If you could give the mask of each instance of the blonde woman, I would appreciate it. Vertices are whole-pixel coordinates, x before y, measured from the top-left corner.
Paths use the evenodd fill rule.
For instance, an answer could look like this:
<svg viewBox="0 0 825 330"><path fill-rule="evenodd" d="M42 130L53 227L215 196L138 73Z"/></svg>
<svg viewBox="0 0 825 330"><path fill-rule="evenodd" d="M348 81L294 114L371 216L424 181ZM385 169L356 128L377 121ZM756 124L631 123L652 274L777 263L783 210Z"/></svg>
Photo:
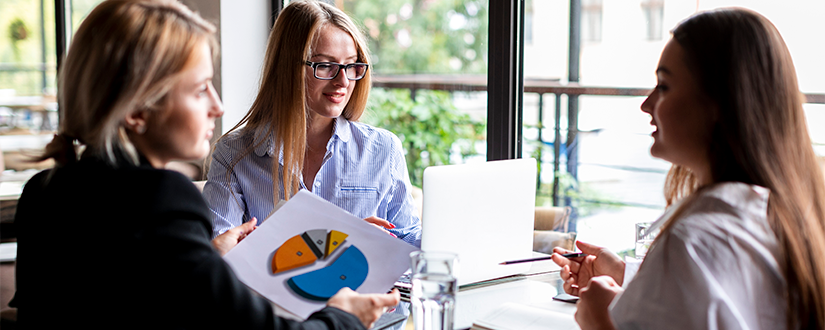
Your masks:
<svg viewBox="0 0 825 330"><path fill-rule="evenodd" d="M670 207L653 226L662 229L637 271L606 250L587 244L578 245L589 257L567 260L554 254L553 259L561 266L565 292L580 295L576 317L582 329L823 329L825 321L825 184L811 144L794 67L789 51L776 28L763 16L745 9L723 9L696 14L678 25L663 51L656 72L659 83L642 106L656 128L650 154L674 163L664 188Z"/></svg>
<svg viewBox="0 0 825 330"><path fill-rule="evenodd" d="M327 306L302 323L276 317L269 303L245 287L217 252L231 249L244 234L254 229L253 223L234 228L210 243L210 212L196 187L181 174L163 169L168 161L198 159L207 156L215 118L223 115L222 105L211 83L216 45L214 27L179 3L171 0L104 1L86 17L74 38L60 76L61 128L42 158L55 158L55 168L39 173L26 184L18 205L15 222L18 229L17 290L13 303L17 308L20 328L53 329L75 325L82 328L305 329L363 329L370 326L383 310L398 303L399 294L360 295L346 288L329 300ZM86 146L79 158L75 151L78 145Z"/></svg>
<svg viewBox="0 0 825 330"><path fill-rule="evenodd" d="M363 36L349 17L334 6L314 1L295 1L286 6L279 15L269 38L261 84L257 98L243 120L219 140L213 152L204 194L213 213L213 237L252 218L262 221L268 217L279 200L287 200L300 189L305 189L370 222L413 245L420 246L420 224L410 192L411 187L400 139L388 131L357 122L365 109L370 87L369 53Z"/></svg>

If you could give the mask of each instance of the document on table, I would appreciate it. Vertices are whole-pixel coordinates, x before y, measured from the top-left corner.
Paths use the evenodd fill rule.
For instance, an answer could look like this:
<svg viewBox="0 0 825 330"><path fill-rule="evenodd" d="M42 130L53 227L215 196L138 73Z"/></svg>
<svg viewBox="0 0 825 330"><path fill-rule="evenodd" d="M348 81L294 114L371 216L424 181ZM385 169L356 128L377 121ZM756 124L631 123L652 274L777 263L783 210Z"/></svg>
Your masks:
<svg viewBox="0 0 825 330"><path fill-rule="evenodd" d="M489 330L545 330L549 329L558 330L575 330L579 328L573 316L575 315L530 306L511 302L506 302L485 316L473 323L472 329Z"/></svg>

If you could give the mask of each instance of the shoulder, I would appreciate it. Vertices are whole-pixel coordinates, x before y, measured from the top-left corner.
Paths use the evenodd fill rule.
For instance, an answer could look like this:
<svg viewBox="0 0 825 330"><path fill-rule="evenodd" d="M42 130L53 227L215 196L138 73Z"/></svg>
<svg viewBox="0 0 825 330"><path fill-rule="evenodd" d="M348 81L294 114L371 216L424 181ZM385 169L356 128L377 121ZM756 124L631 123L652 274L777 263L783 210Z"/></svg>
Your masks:
<svg viewBox="0 0 825 330"><path fill-rule="evenodd" d="M142 187L143 192L145 193L144 202L152 208L155 208L157 212L189 212L197 214L201 217L207 219L209 218L208 207L197 187L184 175L174 171L155 169L139 169L131 178L135 186Z"/></svg>
<svg viewBox="0 0 825 330"><path fill-rule="evenodd" d="M123 217L140 221L150 218L187 218L208 224L209 210L199 191L189 179L178 172L148 167L125 166L115 167L99 161L82 160L66 167L43 172L35 176L26 186L20 201L32 199L31 209L27 205L25 209L39 213L57 211L38 209L37 204L47 200L56 205L55 209L95 205L92 212L87 213L86 217L106 217L105 213L121 212Z"/></svg>
<svg viewBox="0 0 825 330"><path fill-rule="evenodd" d="M365 123L349 121L353 140L359 144L372 146L374 148L396 151L400 152L401 146L401 142L398 136L388 130L370 125Z"/></svg>
<svg viewBox="0 0 825 330"><path fill-rule="evenodd" d="M665 237L663 244L664 251L682 251L696 267L707 270L727 269L732 263L742 267L746 265L752 270L757 269L763 272L772 273L772 277L780 278L779 262L783 260L778 238L769 224L767 214L768 190L761 187L740 183L721 183L702 190L690 201ZM671 259L665 262L678 263L685 262ZM734 272L728 269L725 273Z"/></svg>
<svg viewBox="0 0 825 330"><path fill-rule="evenodd" d="M772 232L767 219L767 211L769 191L763 187L737 182L724 182L706 188L700 191L691 199L687 205L683 205L684 210L673 227L673 233L688 238L709 232L731 234L743 234L756 235L768 239L762 236L772 236Z"/></svg>
<svg viewBox="0 0 825 330"><path fill-rule="evenodd" d="M245 128L241 128L237 130L229 132L220 137L218 141L215 144L215 151L223 153L230 152L239 152L245 150L253 142L255 135L255 130Z"/></svg>
<svg viewBox="0 0 825 330"><path fill-rule="evenodd" d="M388 130L381 128L376 127L365 123L360 122L356 122L350 121L350 125L353 135L363 138L368 138L371 140L386 143L393 143L397 140L400 144L400 139L393 133Z"/></svg>
<svg viewBox="0 0 825 330"><path fill-rule="evenodd" d="M216 143L211 156L213 160L228 166L251 155L263 156L272 151L272 135L262 136L267 133L266 127L253 128L245 127L235 131L229 132L222 136Z"/></svg>

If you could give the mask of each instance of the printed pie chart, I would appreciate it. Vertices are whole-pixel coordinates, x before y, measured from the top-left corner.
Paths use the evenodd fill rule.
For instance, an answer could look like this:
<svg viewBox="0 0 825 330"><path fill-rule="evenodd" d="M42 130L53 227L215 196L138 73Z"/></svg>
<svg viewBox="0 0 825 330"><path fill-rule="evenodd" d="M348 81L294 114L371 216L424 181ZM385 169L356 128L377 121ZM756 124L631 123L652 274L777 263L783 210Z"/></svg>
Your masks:
<svg viewBox="0 0 825 330"><path fill-rule="evenodd" d="M308 299L324 301L331 297L344 287L348 287L355 290L363 283L367 276L368 270L368 266L367 259L359 249L354 246L349 246L334 263L324 268L293 277L288 280L289 287L296 293Z"/></svg>
<svg viewBox="0 0 825 330"><path fill-rule="evenodd" d="M297 294L307 299L323 301L327 300L345 286L355 291L365 280L369 269L366 257L355 245L346 248L335 261L323 268L291 277L287 282L291 290ZM348 235L342 232L334 230L317 229L306 231L287 240L277 249L273 257L271 266L273 274L310 265L319 259L324 260L329 257L342 246Z"/></svg>

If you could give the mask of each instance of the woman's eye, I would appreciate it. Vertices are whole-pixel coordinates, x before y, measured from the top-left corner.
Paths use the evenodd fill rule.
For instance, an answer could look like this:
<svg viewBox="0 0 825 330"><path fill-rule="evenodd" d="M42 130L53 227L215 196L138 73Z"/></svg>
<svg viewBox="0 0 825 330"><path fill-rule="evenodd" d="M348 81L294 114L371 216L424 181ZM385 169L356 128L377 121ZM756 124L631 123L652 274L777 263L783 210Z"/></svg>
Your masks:
<svg viewBox="0 0 825 330"><path fill-rule="evenodd" d="M655 89L659 91L665 91L667 90L667 86L663 84L660 84L656 85Z"/></svg>

